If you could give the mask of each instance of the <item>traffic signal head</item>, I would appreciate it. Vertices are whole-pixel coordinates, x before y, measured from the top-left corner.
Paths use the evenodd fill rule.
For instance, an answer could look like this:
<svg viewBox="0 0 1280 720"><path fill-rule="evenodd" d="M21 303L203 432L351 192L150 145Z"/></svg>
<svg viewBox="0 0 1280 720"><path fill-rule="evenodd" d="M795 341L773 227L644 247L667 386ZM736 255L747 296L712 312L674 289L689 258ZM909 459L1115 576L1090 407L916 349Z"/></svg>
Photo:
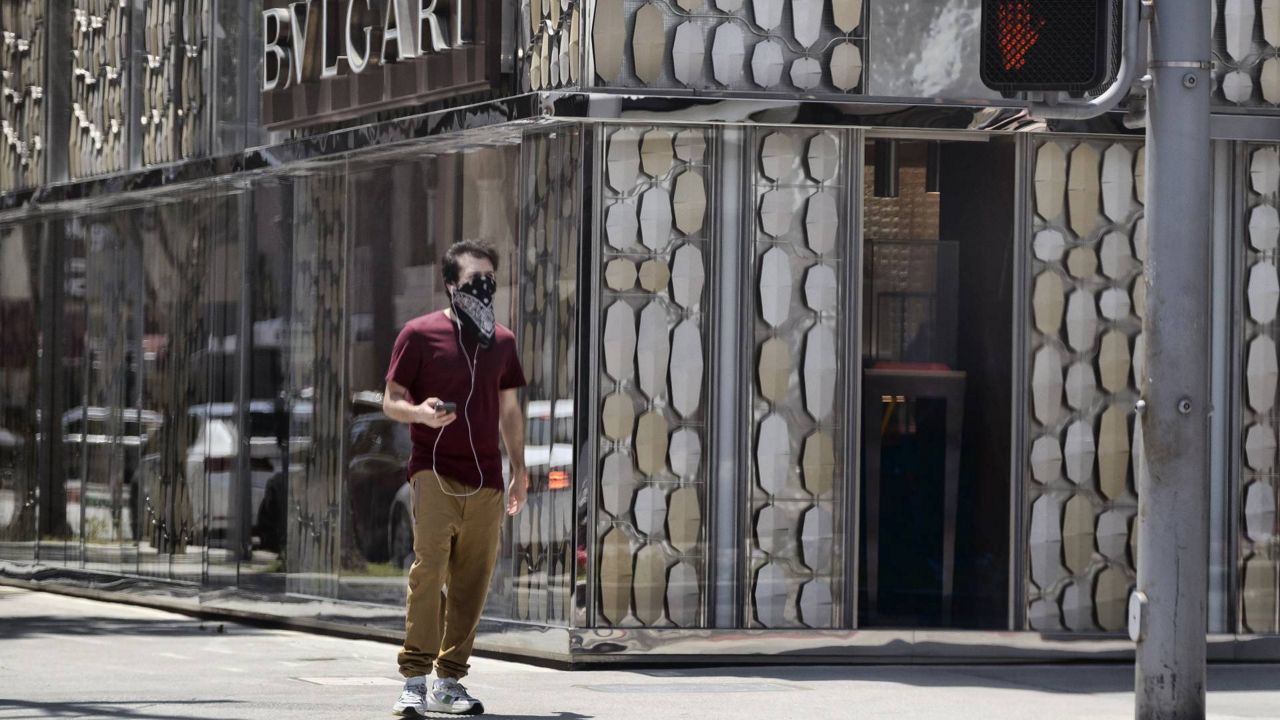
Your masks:
<svg viewBox="0 0 1280 720"><path fill-rule="evenodd" d="M1006 95L1027 91L1064 91L1076 96L1102 85L1108 74L1108 43L1114 0L983 0L981 78L985 85Z"/></svg>

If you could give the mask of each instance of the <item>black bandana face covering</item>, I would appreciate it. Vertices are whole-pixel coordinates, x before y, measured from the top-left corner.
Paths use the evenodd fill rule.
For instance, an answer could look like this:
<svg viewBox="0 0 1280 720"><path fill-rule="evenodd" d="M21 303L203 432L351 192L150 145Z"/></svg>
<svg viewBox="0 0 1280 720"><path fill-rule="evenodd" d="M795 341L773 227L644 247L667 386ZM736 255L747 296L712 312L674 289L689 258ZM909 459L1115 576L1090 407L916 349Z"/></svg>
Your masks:
<svg viewBox="0 0 1280 720"><path fill-rule="evenodd" d="M481 348L487 349L492 345L495 333L496 323L492 302L496 289L496 281L491 274L475 276L465 284L455 288L452 294L452 303L456 317L469 334L476 338Z"/></svg>

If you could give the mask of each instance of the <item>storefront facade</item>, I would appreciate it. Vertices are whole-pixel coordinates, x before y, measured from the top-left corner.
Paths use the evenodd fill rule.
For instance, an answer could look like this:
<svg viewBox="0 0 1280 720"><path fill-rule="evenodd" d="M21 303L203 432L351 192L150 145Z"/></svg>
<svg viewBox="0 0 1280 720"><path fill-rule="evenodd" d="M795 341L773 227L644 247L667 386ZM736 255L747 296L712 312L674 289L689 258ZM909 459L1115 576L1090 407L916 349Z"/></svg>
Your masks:
<svg viewBox="0 0 1280 720"><path fill-rule="evenodd" d="M134 3L26 2L4 9L6 89L0 191L0 578L185 598L394 636L409 551L406 430L380 413L382 378L398 328L445 303L437 259L454 240L483 237L500 248L499 319L516 333L525 369L530 506L507 526L479 648L562 662L770 657L810 660L916 661L1124 657L1126 600L1135 580L1134 531L1142 437L1133 412L1143 371L1144 163L1140 97L1127 113L1075 125L1040 124L977 83L977 3L743 0L680 2L533 0L501 9L465 2L182 3L146 0ZM1270 19L1237 0L1218 0L1215 27L1213 391L1209 650L1215 658L1280 658L1275 394L1280 122Z"/></svg>

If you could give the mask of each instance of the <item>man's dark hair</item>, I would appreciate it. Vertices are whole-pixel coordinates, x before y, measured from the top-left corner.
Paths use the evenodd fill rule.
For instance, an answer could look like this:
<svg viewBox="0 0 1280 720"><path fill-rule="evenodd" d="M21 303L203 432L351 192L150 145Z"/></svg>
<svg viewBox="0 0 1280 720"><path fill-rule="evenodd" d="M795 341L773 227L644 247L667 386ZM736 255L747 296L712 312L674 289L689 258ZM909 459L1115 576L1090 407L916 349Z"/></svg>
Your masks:
<svg viewBox="0 0 1280 720"><path fill-rule="evenodd" d="M445 284L456 284L460 276L460 266L458 260L462 255L470 255L474 257L488 260L496 272L499 265L499 255L492 245L485 241L479 240L464 240L452 244L445 253L442 263L442 271Z"/></svg>

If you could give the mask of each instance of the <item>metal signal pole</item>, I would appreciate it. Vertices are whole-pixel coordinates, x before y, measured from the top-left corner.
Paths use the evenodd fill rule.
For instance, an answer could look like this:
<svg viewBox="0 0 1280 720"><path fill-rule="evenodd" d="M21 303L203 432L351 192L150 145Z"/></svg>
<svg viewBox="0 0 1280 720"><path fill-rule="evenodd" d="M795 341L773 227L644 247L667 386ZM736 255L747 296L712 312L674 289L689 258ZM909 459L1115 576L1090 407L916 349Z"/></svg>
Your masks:
<svg viewBox="0 0 1280 720"><path fill-rule="evenodd" d="M1209 509L1210 333L1211 282L1210 5L1203 0L1154 0L1151 21L1146 166L1147 219L1150 242L1146 269L1147 305L1143 329L1147 345L1146 377L1140 378L1146 471L1137 477L1138 497L1137 591L1131 600L1130 630L1136 641L1136 719L1141 720L1185 720L1205 718Z"/></svg>

